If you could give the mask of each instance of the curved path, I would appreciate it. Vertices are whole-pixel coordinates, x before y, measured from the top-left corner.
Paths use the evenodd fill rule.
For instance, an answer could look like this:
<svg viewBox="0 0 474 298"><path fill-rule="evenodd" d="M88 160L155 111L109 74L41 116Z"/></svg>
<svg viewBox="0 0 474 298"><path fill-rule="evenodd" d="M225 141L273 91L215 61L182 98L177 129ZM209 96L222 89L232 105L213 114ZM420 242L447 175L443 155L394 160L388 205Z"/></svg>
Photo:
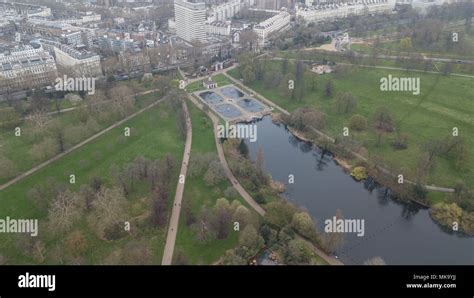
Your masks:
<svg viewBox="0 0 474 298"><path fill-rule="evenodd" d="M225 158L223 147L216 133L219 120L220 119L209 111L207 114L213 122L214 136L215 141L217 149L219 159L222 166L227 177L232 184L232 185L239 193L242 197L259 215L264 216L265 211L252 197L241 185L231 171ZM202 104L198 102L198 100L191 95L187 97L197 106L201 109L203 108Z"/></svg>
<svg viewBox="0 0 474 298"><path fill-rule="evenodd" d="M179 222L179 218L181 209L181 204L184 191L185 181L186 176L189 163L192 141L192 126L189 114L186 103L183 99L182 107L186 117L186 131L187 129L185 148L178 182L175 194L175 197L172 210L170 222L169 223L167 237L162 261L162 265L171 265ZM181 177L184 177L184 180L181 184Z"/></svg>
<svg viewBox="0 0 474 298"><path fill-rule="evenodd" d="M227 177L231 182L234 188L238 191L241 196L260 216L264 216L266 212L252 197L242 186L239 182L235 177L229 167L225 157L223 147L219 139L216 134L214 133L216 145L218 151L218 155L220 162L223 167ZM330 265L343 265L343 263L337 259L327 254L318 248L314 246L311 242L305 239L300 236L297 237L304 241L312 247L314 252L325 261ZM207 114L211 119L213 123L214 131L215 132L217 131L217 126L219 118L210 111L208 111ZM203 109L203 105L195 98L191 95L188 95L188 97L195 105L201 109Z"/></svg>

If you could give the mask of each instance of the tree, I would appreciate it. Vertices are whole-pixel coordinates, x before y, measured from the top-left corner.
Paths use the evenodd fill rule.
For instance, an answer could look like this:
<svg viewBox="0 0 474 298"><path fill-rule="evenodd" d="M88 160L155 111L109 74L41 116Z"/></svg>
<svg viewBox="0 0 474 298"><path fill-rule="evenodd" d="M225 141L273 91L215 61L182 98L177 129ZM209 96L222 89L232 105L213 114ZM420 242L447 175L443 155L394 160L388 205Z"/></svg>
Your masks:
<svg viewBox="0 0 474 298"><path fill-rule="evenodd" d="M392 116L390 112L387 108L383 107L378 107L375 113L374 122L375 127L380 130L383 131L387 132L391 132L394 130L393 125L393 120Z"/></svg>
<svg viewBox="0 0 474 298"><path fill-rule="evenodd" d="M118 188L110 188L102 187L98 193L96 199L93 203L94 212L92 216L92 222L100 238L104 238L107 232L109 232L115 228L122 226L124 221L125 207L125 198L123 192Z"/></svg>
<svg viewBox="0 0 474 298"><path fill-rule="evenodd" d="M66 150L65 141L65 129L63 124L62 124L60 120L53 120L50 124L49 128L53 137L55 141L59 152L61 153L65 151Z"/></svg>
<svg viewBox="0 0 474 298"><path fill-rule="evenodd" d="M243 139L242 138L239 144L238 150L241 156L248 158L249 154L249 150L247 145Z"/></svg>
<svg viewBox="0 0 474 298"><path fill-rule="evenodd" d="M217 239L226 239L229 233L231 225L231 215L229 202L225 199L219 199L214 209L213 227L216 232ZM221 200L226 200L224 201Z"/></svg>
<svg viewBox="0 0 474 298"><path fill-rule="evenodd" d="M229 199L236 199L240 198L240 196L238 192L233 186L229 186L224 192L224 196Z"/></svg>
<svg viewBox="0 0 474 298"><path fill-rule="evenodd" d="M283 201L279 201L275 202L272 202L267 205L267 211L264 217L265 221L271 226L280 229L290 224L293 218L293 214L296 212L296 208L292 205L287 202Z"/></svg>
<svg viewBox="0 0 474 298"><path fill-rule="evenodd" d="M35 240L31 248L31 255L34 259L35 261L39 263L43 263L45 259L45 247L41 240Z"/></svg>
<svg viewBox="0 0 474 298"><path fill-rule="evenodd" d="M306 265L311 264L311 260L313 254L310 247L302 240L298 239L294 239L289 241L285 256L285 263L289 265Z"/></svg>
<svg viewBox="0 0 474 298"><path fill-rule="evenodd" d="M325 115L319 111L313 108L309 107L302 107L304 108L299 108L292 113L288 122L289 125L301 131L307 131L311 128L319 129L323 129L325 126Z"/></svg>
<svg viewBox="0 0 474 298"><path fill-rule="evenodd" d="M411 38L409 37L405 37L407 38L402 38L399 43L399 48L400 46L401 51L405 51L406 52L411 50L412 49L412 45Z"/></svg>
<svg viewBox="0 0 474 298"><path fill-rule="evenodd" d="M0 128L13 128L21 124L21 116L15 109L9 108L0 109Z"/></svg>
<svg viewBox="0 0 474 298"><path fill-rule="evenodd" d="M361 131L365 130L367 126L367 119L364 117L358 114L356 114L352 116L349 121L349 126L352 130Z"/></svg>
<svg viewBox="0 0 474 298"><path fill-rule="evenodd" d="M242 76L245 83L250 83L254 81L255 81L256 77L255 73L252 67L250 66L246 66L242 72Z"/></svg>
<svg viewBox="0 0 474 298"><path fill-rule="evenodd" d="M257 252L261 249L264 244L263 238L259 235L257 231L252 225L247 225L241 233L239 239L239 254L246 259L255 256Z"/></svg>
<svg viewBox="0 0 474 298"><path fill-rule="evenodd" d="M312 240L316 240L316 231L313 220L307 212L300 212L294 214L292 219L291 226L297 233L306 238Z"/></svg>
<svg viewBox="0 0 474 298"><path fill-rule="evenodd" d="M238 206L233 215L233 221L239 223L239 227L242 228L246 227L252 220L252 216L249 210L244 206L240 205L241 206Z"/></svg>
<svg viewBox="0 0 474 298"><path fill-rule="evenodd" d="M219 161L213 160L209 165L209 167L204 176L204 179L207 185L211 186L215 185L224 179L225 175L224 169L223 168Z"/></svg>
<svg viewBox="0 0 474 298"><path fill-rule="evenodd" d="M168 196L169 198L168 191L163 187L157 187L153 194L152 202L153 206L152 213L152 222L155 226L160 227L165 227L167 220L167 214Z"/></svg>
<svg viewBox="0 0 474 298"><path fill-rule="evenodd" d="M334 103L334 108L337 113L342 114L346 114L351 112L355 109L357 105L357 101L355 97L352 94L348 92L343 92L345 93L340 93L338 94L335 102Z"/></svg>
<svg viewBox="0 0 474 298"><path fill-rule="evenodd" d="M408 146L408 137L407 135L403 133L399 133L397 136L396 140L392 143L392 146L397 150L402 150L407 148Z"/></svg>
<svg viewBox="0 0 474 298"><path fill-rule="evenodd" d="M112 100L110 105L111 111L118 114L122 117L128 114L132 110L134 102L134 95L133 90L129 87L125 85L120 85L110 89L108 92L108 97Z"/></svg>
<svg viewBox="0 0 474 298"><path fill-rule="evenodd" d="M79 218L80 214L80 206L78 196L70 191L67 190L58 194L51 204L48 215L49 224L48 222L49 229L54 233L57 234L65 232L72 228L75 221Z"/></svg>
<svg viewBox="0 0 474 298"><path fill-rule="evenodd" d="M329 79L326 84L325 87L325 95L328 97L332 97L334 92L334 85L331 79Z"/></svg>
<svg viewBox="0 0 474 298"><path fill-rule="evenodd" d="M243 30L245 31L241 31L239 37L239 43L245 48L249 50L252 50L256 48L258 43L258 35L252 30Z"/></svg>
<svg viewBox="0 0 474 298"><path fill-rule="evenodd" d="M48 137L39 142L34 144L29 152L33 159L37 161L42 161L47 159L51 157L57 153L57 147L53 138Z"/></svg>
<svg viewBox="0 0 474 298"><path fill-rule="evenodd" d="M216 236L212 228L211 230L212 215L208 207L204 205L201 211L195 224L191 225L194 231L196 236L196 240L199 242L206 242L211 240Z"/></svg>

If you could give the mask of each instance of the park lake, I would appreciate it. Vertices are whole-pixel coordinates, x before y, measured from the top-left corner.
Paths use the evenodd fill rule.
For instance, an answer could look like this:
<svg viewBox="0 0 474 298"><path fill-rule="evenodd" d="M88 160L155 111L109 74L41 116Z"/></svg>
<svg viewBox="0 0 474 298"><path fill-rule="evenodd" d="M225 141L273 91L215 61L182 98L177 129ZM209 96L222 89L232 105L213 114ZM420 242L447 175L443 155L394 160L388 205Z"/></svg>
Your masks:
<svg viewBox="0 0 474 298"><path fill-rule="evenodd" d="M383 258L387 264L457 264L474 264L474 238L447 231L430 218L429 209L410 203L400 202L391 198L390 190L378 185L370 178L358 183L336 163L331 155L322 153L318 148L296 138L282 125L274 124L269 116L257 122L258 138L256 142L247 142L251 159L255 161L259 146L263 148L265 160L264 165L268 173L277 181L284 182L286 189L283 196L310 214L316 220L319 231L324 231L324 220L333 218L339 208L346 219L365 219L365 233L362 238L353 233L346 233L343 244L335 253L346 264L361 264L367 259L378 256ZM294 175L294 183L289 185L289 175Z"/></svg>

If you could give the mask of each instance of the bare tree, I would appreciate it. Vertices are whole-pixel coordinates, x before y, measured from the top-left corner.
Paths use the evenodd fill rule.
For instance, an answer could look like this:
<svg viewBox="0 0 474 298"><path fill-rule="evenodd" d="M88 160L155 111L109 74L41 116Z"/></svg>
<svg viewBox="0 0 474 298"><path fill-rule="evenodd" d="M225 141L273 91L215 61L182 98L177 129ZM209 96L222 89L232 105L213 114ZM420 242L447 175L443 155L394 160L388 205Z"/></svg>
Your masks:
<svg viewBox="0 0 474 298"><path fill-rule="evenodd" d="M65 232L72 228L75 221L79 218L80 214L80 207L77 195L68 190L67 190L58 194L51 204L49 211L48 217L49 221L49 229L55 233L60 233Z"/></svg>
<svg viewBox="0 0 474 298"><path fill-rule="evenodd" d="M94 212L92 218L92 222L100 238L101 237L105 237L106 232L123 222L125 211L125 198L123 192L118 188L102 188L97 195L97 199L93 202Z"/></svg>

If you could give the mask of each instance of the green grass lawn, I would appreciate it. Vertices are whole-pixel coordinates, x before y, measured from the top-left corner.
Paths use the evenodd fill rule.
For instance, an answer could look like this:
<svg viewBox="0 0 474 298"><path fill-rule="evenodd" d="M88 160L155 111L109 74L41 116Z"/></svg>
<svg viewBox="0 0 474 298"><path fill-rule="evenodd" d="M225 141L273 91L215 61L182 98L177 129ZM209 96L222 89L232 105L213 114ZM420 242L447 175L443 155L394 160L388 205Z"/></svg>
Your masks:
<svg viewBox="0 0 474 298"><path fill-rule="evenodd" d="M208 79L206 77L205 79L189 84L186 88L187 93L192 93L198 91L207 89L202 85L203 81ZM224 86L232 83L228 80L226 76L222 74L219 74L215 76L212 76L212 80L213 80L217 83L218 87Z"/></svg>
<svg viewBox="0 0 474 298"><path fill-rule="evenodd" d="M442 33L449 36L454 32L458 33L458 39L461 39L464 44L464 50L461 51L456 45L456 43L453 43L453 47L449 49L446 49L446 41L442 38L431 46L432 50L413 45L411 52L416 53L422 53L425 55L432 57L437 57L466 59L470 59L474 57L474 31L466 31L464 26L459 26L447 29ZM378 52L387 55L398 55L400 51L400 40L381 41L377 48ZM351 49L357 52L368 54L370 54L374 48L374 45L362 44L352 44Z"/></svg>
<svg viewBox="0 0 474 298"><path fill-rule="evenodd" d="M77 191L80 185L88 183L92 177L99 177L104 180L106 185L110 185L112 181L110 169L112 165L120 166L129 162L139 156L143 156L150 159L162 158L166 153L173 155L177 161L176 173L177 177L184 147L184 142L179 135L175 116L171 111L164 113L160 112L168 107L164 102L159 105L137 116L118 127L19 182L0 192L0 219L8 216L15 218L38 218L40 223L40 235L46 221L47 212L37 209L27 196L28 191L36 186L50 183L51 179L66 184L72 191ZM153 228L148 221L140 222L140 227L132 226L133 235L127 236L115 241L103 241L90 231L84 218L78 226L73 228L84 232L88 241L88 247L85 256L85 264L98 264L104 261L108 255L122 248L123 244L132 239L138 239L151 245L153 256L153 263L159 264L163 253L165 234L165 229ZM149 192L146 187L137 187L137 191L133 192L127 199L127 212L131 220L150 211L150 205ZM32 259L16 248L15 243L18 237L11 234L0 234L0 253L7 257L9 263L16 264L33 263ZM63 239L43 239L47 252L57 245L61 246ZM123 137L124 127L130 127L132 132L131 137ZM70 174L76 174L76 184L70 185L68 178ZM174 197L175 185L170 192L170 200ZM46 263L55 262L47 258Z"/></svg>
<svg viewBox="0 0 474 298"><path fill-rule="evenodd" d="M46 160L43 159L39 160L35 160L32 156L30 152L36 141L27 135L35 134L34 133L31 125L24 122L19 126L22 131L22 136L19 137L15 136L13 128L0 128L0 153L14 163L16 167L16 173L14 176L6 178L0 178L0 185L8 181L12 178L28 170L34 166ZM78 125L84 125L79 118L78 113L76 110L67 112L52 116L52 118L59 119L61 124L64 128L69 128ZM158 93L149 93L149 94L138 96L134 109L136 111L157 100ZM69 144L70 147L91 136L100 130L105 128L120 120L121 119L111 119L108 121L98 121L98 130L89 130L86 135L79 139L73 144Z"/></svg>
<svg viewBox="0 0 474 298"><path fill-rule="evenodd" d="M219 239L203 243L197 241L194 231L186 225L186 220L183 210L180 216L180 220L175 249L174 253L176 257L177 251L182 251L190 264L211 264L215 262L224 254L226 250L234 248L238 242L238 233L232 230L227 239ZM216 187L210 187L206 185L202 177L188 177L186 180L183 200L190 200L191 204L191 209L197 214L203 206L213 207L217 199L224 197L223 193L225 189L231 185L227 179L222 182ZM191 161L193 155L201 153L207 153L211 152L217 154L213 133L212 121L200 110L188 101L188 107L192 118L193 134L191 157ZM245 206L249 208L244 200L240 198L240 202Z"/></svg>
<svg viewBox="0 0 474 298"><path fill-rule="evenodd" d="M282 97L277 88L265 89L262 82L257 80L252 82L248 85L255 90L289 111L293 111L299 107L306 106L312 106L326 113L326 132L334 137L342 135L343 127L348 125L348 121L352 114L339 115L334 112L332 107L336 97L329 98L324 95L324 86L329 79L333 80L335 87L335 92L350 92L357 98L358 104L353 113L363 115L368 119L369 127L367 131L353 134L354 138L364 143L371 156L376 156L391 168L396 169L411 179L415 178L415 169L422 152L422 147L427 141L451 135L453 127L457 127L464 138L470 151L470 160L474 160L474 139L470 136L474 135L474 79L402 71L356 68L354 72L350 73L343 77L332 74L317 77L317 90L311 92L311 77L317 75L309 71L305 73L306 91L302 102ZM380 147L375 147L376 133L372 126L375 110L380 106L384 106L392 112L396 123L396 129L408 135L408 149L396 151L390 145L391 140L395 137L394 133L387 136ZM427 183L448 187L453 187L457 181L464 181L466 185L474 185L474 170L459 171L454 166L454 162L445 158L437 158L436 165L429 175ZM419 77L421 81L421 95L415 96L408 92L380 92L380 78L390 74L395 77ZM268 62L267 66L281 72L280 62ZM229 73L238 79L238 72L234 70Z"/></svg>
<svg viewBox="0 0 474 298"><path fill-rule="evenodd" d="M298 51L292 50L275 52L275 56L280 58L295 59L301 59L314 61L314 63L320 63L326 61L359 65L380 66L398 68L405 70L407 67L414 70L427 71L442 72L446 64L446 62L435 61L436 67L433 66L433 62L427 64L422 61L416 62L411 62L407 64L401 64L394 59L385 58L381 58L380 55L384 54L386 55L397 56L399 53L393 53L386 49L382 49L377 52L379 56L375 59L371 55L373 52L369 45L355 44L350 47L353 51L370 55L367 57L359 58L352 60L347 54L336 52L331 52L319 50ZM451 69L450 73L473 75L474 68L471 64L451 63ZM236 68L228 72L236 74Z"/></svg>

